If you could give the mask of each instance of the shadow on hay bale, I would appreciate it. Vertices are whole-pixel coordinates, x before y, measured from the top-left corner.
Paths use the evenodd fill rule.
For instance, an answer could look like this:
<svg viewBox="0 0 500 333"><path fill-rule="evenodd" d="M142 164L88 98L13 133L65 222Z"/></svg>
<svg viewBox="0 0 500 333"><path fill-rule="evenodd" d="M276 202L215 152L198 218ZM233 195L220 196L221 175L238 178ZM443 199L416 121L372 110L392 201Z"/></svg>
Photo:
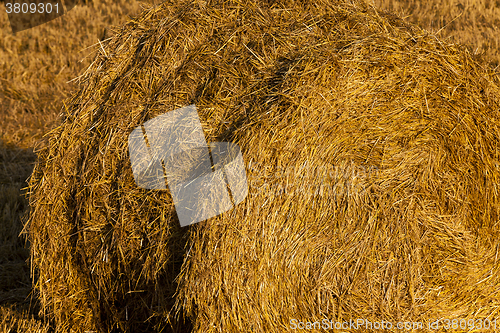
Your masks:
<svg viewBox="0 0 500 333"><path fill-rule="evenodd" d="M482 319L496 315L500 304L498 264L498 192L499 78L481 67L463 47L444 43L389 14L380 13L362 1L310 1L184 1L152 7L117 30L81 79L82 87L68 102L64 123L47 135L47 145L39 151L39 161L30 180L31 214L26 228L32 244L32 261L39 276L37 286L44 311L56 320L58 330L140 331L166 329L199 332L293 332L292 323L322 320L423 321L439 318ZM157 115L195 103L208 141L230 141L240 145L247 168L249 197L230 212L181 229L168 191L143 190L135 185L127 149L127 137L134 128Z"/></svg>

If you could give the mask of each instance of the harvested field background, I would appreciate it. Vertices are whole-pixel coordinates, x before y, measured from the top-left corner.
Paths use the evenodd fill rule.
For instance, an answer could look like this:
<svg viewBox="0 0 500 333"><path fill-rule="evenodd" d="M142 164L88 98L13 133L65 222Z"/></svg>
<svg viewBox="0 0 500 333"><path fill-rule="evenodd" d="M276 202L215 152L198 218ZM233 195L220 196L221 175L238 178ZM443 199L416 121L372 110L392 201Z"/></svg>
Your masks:
<svg viewBox="0 0 500 333"><path fill-rule="evenodd" d="M91 62L99 39L103 40L109 37L109 26L120 25L127 21L127 15L134 15L140 11L140 3L133 1L113 1L97 0L75 8L66 15L47 24L12 35L5 12L0 13L0 21L3 28L0 32L0 244L0 330L4 332L50 332L50 323L38 317L37 299L30 300L31 282L29 275L29 267L26 263L29 253L22 239L18 236L22 228L21 218L28 205L21 194L25 185L24 180L30 175L35 158L33 150L37 141L58 123L58 116L69 93L78 87L78 77ZM389 1L379 0L374 4L382 9L393 10L430 31L438 31L441 38L468 45L472 53L483 52L482 59L484 66L495 68L500 64L499 45L500 3L493 1L450 1L446 3L439 1L420 2L414 1Z"/></svg>

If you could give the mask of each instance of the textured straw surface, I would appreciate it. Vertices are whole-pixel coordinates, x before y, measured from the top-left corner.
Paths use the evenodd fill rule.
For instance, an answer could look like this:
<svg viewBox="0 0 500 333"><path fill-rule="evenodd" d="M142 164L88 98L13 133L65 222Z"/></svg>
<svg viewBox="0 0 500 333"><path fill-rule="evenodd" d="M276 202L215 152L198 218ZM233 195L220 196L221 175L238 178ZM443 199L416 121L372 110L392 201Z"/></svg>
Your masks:
<svg viewBox="0 0 500 333"><path fill-rule="evenodd" d="M32 260L44 312L56 320L58 331L113 330L138 332L150 329L201 332L292 332L290 321L343 320L362 318L372 321L427 321L439 318L480 319L498 317L500 281L498 258L500 79L481 67L463 47L447 44L389 14L381 13L362 1L264 1L230 0L226 1L172 1L149 9L120 28L81 78L82 86L66 104L64 123L48 134L30 183L31 214L26 228L32 244ZM195 103L208 142L230 141L240 145L246 165L249 189L248 197L234 209L209 220L181 229L168 191L144 190L135 185L127 148L127 138L133 129L160 114Z"/></svg>

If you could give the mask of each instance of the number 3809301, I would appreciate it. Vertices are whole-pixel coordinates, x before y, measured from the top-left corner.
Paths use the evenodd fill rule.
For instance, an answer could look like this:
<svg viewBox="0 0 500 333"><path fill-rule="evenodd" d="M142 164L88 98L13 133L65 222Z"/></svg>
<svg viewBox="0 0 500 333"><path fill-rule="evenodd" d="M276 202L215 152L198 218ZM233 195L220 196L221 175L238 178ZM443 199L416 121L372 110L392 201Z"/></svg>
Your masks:
<svg viewBox="0 0 500 333"><path fill-rule="evenodd" d="M7 14L29 14L29 13L33 14L37 13L42 14L59 13L59 4L57 3L54 4L50 3L5 3L6 10Z"/></svg>

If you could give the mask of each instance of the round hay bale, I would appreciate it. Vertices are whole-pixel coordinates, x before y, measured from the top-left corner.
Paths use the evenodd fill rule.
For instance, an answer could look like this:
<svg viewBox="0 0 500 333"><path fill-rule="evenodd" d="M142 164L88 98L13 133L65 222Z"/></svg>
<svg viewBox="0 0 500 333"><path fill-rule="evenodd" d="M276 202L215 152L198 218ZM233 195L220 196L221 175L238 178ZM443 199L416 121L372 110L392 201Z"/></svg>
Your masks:
<svg viewBox="0 0 500 333"><path fill-rule="evenodd" d="M68 102L63 123L49 134L30 181L30 217L27 225L42 310L56 320L57 331L78 330L143 332L149 330L190 331L188 317L194 332L285 332L309 325L312 331L320 331L317 321L324 325L360 319L378 323L408 321L427 323L440 319L494 319L500 305L498 256L500 79L480 66L461 46L447 44L389 14L380 13L363 1L229 1L171 1L151 7L116 31L81 78L82 87ZM191 226L180 228L170 191L142 189L135 184L127 143L131 131L157 116L195 103L207 142L228 141L239 145L245 162L249 196L232 210Z"/></svg>

